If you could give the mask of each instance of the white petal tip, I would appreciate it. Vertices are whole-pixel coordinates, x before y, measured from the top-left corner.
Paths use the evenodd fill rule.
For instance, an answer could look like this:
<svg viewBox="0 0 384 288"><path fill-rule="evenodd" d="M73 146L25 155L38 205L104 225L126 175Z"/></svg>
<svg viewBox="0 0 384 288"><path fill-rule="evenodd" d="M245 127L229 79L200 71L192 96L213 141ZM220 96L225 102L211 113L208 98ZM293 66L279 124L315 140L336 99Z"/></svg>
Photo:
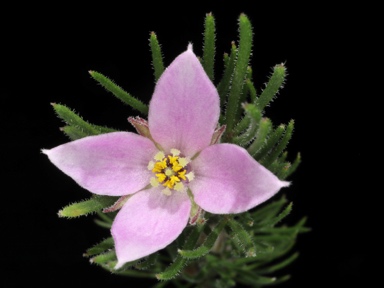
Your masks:
<svg viewBox="0 0 384 288"><path fill-rule="evenodd" d="M44 154L48 155L49 151L48 149L41 149L41 152Z"/></svg>
<svg viewBox="0 0 384 288"><path fill-rule="evenodd" d="M120 269L124 264L125 263L122 263L118 262L114 267L113 269L116 270Z"/></svg>
<svg viewBox="0 0 384 288"><path fill-rule="evenodd" d="M187 49L188 50L192 52L193 52L193 44L191 43L189 43Z"/></svg>
<svg viewBox="0 0 384 288"><path fill-rule="evenodd" d="M291 184L291 182L283 181L282 182L282 187L289 187Z"/></svg>

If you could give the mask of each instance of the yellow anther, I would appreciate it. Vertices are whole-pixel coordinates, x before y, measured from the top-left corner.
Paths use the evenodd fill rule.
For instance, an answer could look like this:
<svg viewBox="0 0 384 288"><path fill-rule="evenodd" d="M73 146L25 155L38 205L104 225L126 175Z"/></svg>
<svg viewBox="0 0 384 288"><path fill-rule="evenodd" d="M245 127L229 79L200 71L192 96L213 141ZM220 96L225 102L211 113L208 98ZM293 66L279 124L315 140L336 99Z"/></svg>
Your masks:
<svg viewBox="0 0 384 288"><path fill-rule="evenodd" d="M185 167L190 161L190 160L184 157L180 157L178 160L179 164L183 167Z"/></svg>
<svg viewBox="0 0 384 288"><path fill-rule="evenodd" d="M177 172L183 168L178 162L174 162L172 167L173 171Z"/></svg>
<svg viewBox="0 0 384 288"><path fill-rule="evenodd" d="M184 186L182 182L179 182L174 185L174 190L181 192L184 190Z"/></svg>
<svg viewBox="0 0 384 288"><path fill-rule="evenodd" d="M155 160L159 161L163 160L163 159L165 156L165 154L161 151L159 151L154 157Z"/></svg>
<svg viewBox="0 0 384 288"><path fill-rule="evenodd" d="M147 170L152 170L154 167L155 163L152 161L151 160L148 164L147 168L149 169Z"/></svg>
<svg viewBox="0 0 384 288"><path fill-rule="evenodd" d="M156 175L158 179L158 180L160 183L164 181L165 180L167 176L163 173L157 173Z"/></svg>
<svg viewBox="0 0 384 288"><path fill-rule="evenodd" d="M167 187L169 187L167 188L173 189L174 186L176 182L180 182L180 179L176 176L172 176L162 185Z"/></svg>
<svg viewBox="0 0 384 288"><path fill-rule="evenodd" d="M190 182L191 181L195 178L195 176L193 172L188 172L190 173L186 174L186 176Z"/></svg>
<svg viewBox="0 0 384 288"><path fill-rule="evenodd" d="M171 189L173 188L173 186L169 178L164 184L163 182L163 186L164 186Z"/></svg>
<svg viewBox="0 0 384 288"><path fill-rule="evenodd" d="M170 179L171 180L173 185L177 182L180 182L180 179L176 176L171 176Z"/></svg>
<svg viewBox="0 0 384 288"><path fill-rule="evenodd" d="M154 177L153 176L150 180L150 184L154 187L158 187L159 185L159 181Z"/></svg>
<svg viewBox="0 0 384 288"><path fill-rule="evenodd" d="M168 168L165 169L165 174L166 176L170 176L174 175L174 171L172 169Z"/></svg>
<svg viewBox="0 0 384 288"><path fill-rule="evenodd" d="M166 188L162 190L162 193L167 196L170 196L172 194L170 189L168 188Z"/></svg>
<svg viewBox="0 0 384 288"><path fill-rule="evenodd" d="M152 172L156 173L157 172L163 172L161 171L167 167L167 165L166 160L164 160L162 161L156 162L154 165L154 169L153 167Z"/></svg>
<svg viewBox="0 0 384 288"><path fill-rule="evenodd" d="M178 177L184 180L186 180L185 173L186 175L186 170L181 170L183 171L178 172Z"/></svg>
<svg viewBox="0 0 384 288"><path fill-rule="evenodd" d="M177 163L177 161L179 157L176 156L174 157L170 155L168 156L170 164L174 164L176 161Z"/></svg>
<svg viewBox="0 0 384 288"><path fill-rule="evenodd" d="M169 151L171 152L173 156L178 156L180 153L181 152L177 149L173 148Z"/></svg>
<svg viewBox="0 0 384 288"><path fill-rule="evenodd" d="M162 191L163 194L168 196L172 194L172 190L181 191L185 191L185 187L182 181L191 181L195 178L193 172L189 172L187 175L187 169L186 167L191 160L186 157L180 157L181 152L177 149L170 149L170 155L165 155L163 151L159 151L154 157L155 161L149 161L147 168L153 172L157 176L150 179L150 183L152 187L157 187L161 184L164 188Z"/></svg>

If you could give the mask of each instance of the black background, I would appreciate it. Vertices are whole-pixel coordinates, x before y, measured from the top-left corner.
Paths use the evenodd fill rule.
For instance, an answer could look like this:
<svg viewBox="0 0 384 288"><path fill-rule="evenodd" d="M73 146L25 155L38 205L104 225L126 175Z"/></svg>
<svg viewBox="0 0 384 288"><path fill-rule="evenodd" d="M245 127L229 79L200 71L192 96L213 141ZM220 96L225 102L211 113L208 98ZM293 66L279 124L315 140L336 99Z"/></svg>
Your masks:
<svg viewBox="0 0 384 288"><path fill-rule="evenodd" d="M55 115L50 103L54 102L68 105L92 123L133 131L126 119L137 114L99 86L88 74L88 70L96 70L108 76L130 93L148 103L154 87L148 38L150 31L155 31L162 46L166 66L192 42L196 54L201 55L204 15L211 11L216 18L217 38L217 65L220 69L222 53L230 51L230 41L238 41L237 20L241 12L248 15L254 27L254 47L251 63L257 88L262 88L275 64L285 62L288 69L288 75L285 87L266 112L274 123L287 123L291 118L296 120L295 132L288 149L292 156L301 151L303 163L290 179L294 184L285 191L288 199L293 201L294 209L288 220L294 222L307 215L312 232L298 236L297 249L301 255L285 272L292 274L292 279L280 287L346 287L354 283L368 288L375 279L370 256L376 256L379 239L374 235L380 227L372 226L371 216L375 211L372 206L375 189L368 187L374 180L368 177L367 152L362 146L373 139L364 137L369 117L363 99L369 96L363 89L367 82L367 70L358 66L367 61L368 52L355 48L358 43L368 43L370 30L360 20L365 13L362 7L336 7L313 4L309 6L262 6L246 0L245 4L219 5L196 3L183 3L173 6L147 4L140 8L126 6L90 7L82 11L76 6L36 7L14 7L2 11L10 17L2 20L2 41L1 68L4 73L1 82L1 174L3 186L1 192L2 269L0 287L20 287L27 284L45 285L49 287L67 287L73 285L100 287L148 287L153 281L115 276L90 263L81 255L85 250L108 235L107 231L95 225L91 216L70 220L58 218L57 213L64 205L87 198L91 195L54 167L39 150L43 148L52 148L69 140L58 128L64 125ZM221 75L217 69L216 78Z"/></svg>

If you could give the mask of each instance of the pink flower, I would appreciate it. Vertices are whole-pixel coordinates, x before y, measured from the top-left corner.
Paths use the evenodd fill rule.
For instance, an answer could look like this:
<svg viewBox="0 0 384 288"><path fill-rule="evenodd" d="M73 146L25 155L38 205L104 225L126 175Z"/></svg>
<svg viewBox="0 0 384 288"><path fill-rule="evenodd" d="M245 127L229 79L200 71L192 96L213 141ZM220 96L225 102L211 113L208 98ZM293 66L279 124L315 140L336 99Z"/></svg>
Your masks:
<svg viewBox="0 0 384 288"><path fill-rule="evenodd" d="M211 144L212 137L217 126L220 111L218 93L189 45L187 51L178 56L164 72L157 84L149 106L148 125L151 137L147 137L129 132L116 132L87 137L61 145L50 150L42 150L57 167L72 178L82 187L95 194L113 196L130 196L118 213L113 223L111 230L115 245L118 262L115 268L120 268L124 263L144 257L165 247L175 240L187 225L192 205L191 199L204 210L216 214L242 213L269 199L283 187L288 186L289 182L281 181L268 170L252 158L244 148L228 143Z"/></svg>

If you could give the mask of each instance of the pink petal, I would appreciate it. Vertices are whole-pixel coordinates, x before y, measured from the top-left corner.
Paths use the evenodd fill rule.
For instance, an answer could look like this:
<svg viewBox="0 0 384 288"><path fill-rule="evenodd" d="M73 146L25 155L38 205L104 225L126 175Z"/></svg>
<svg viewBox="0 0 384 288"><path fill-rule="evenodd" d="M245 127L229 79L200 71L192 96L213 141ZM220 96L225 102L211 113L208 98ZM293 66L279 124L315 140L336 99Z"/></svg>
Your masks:
<svg viewBox="0 0 384 288"><path fill-rule="evenodd" d="M233 144L217 144L208 147L202 151L196 159L192 162L195 178L189 185L194 195L195 202L205 210L209 212L217 214L240 213L248 210L258 205L267 200L277 193L281 188L289 185L289 182L281 181L272 173L252 158L245 149Z"/></svg>
<svg viewBox="0 0 384 288"><path fill-rule="evenodd" d="M132 196L118 213L113 223L111 231L114 240L118 262L114 269L120 268L125 263L139 259L155 252L165 247L175 240L181 233L186 226L188 222L191 205L188 195L185 193L173 191L172 195L168 196L164 195L159 189L153 188L153 189L141 191Z"/></svg>
<svg viewBox="0 0 384 288"><path fill-rule="evenodd" d="M210 144L211 139L216 127L219 116L219 97L215 87L208 77L199 61L193 52L190 44L188 50L177 57L165 71L160 78L157 84L150 103L148 121L151 134L154 140L157 142L167 151L172 148L178 149L185 155L190 157Z"/></svg>
<svg viewBox="0 0 384 288"><path fill-rule="evenodd" d="M153 173L147 169L147 165L156 153L157 149L150 140L142 136L128 132L114 132L100 135L87 137L58 146L50 150L41 150L49 157L50 161L66 174L73 178L79 185L93 193L102 195L119 196L134 193L148 185Z"/></svg>

